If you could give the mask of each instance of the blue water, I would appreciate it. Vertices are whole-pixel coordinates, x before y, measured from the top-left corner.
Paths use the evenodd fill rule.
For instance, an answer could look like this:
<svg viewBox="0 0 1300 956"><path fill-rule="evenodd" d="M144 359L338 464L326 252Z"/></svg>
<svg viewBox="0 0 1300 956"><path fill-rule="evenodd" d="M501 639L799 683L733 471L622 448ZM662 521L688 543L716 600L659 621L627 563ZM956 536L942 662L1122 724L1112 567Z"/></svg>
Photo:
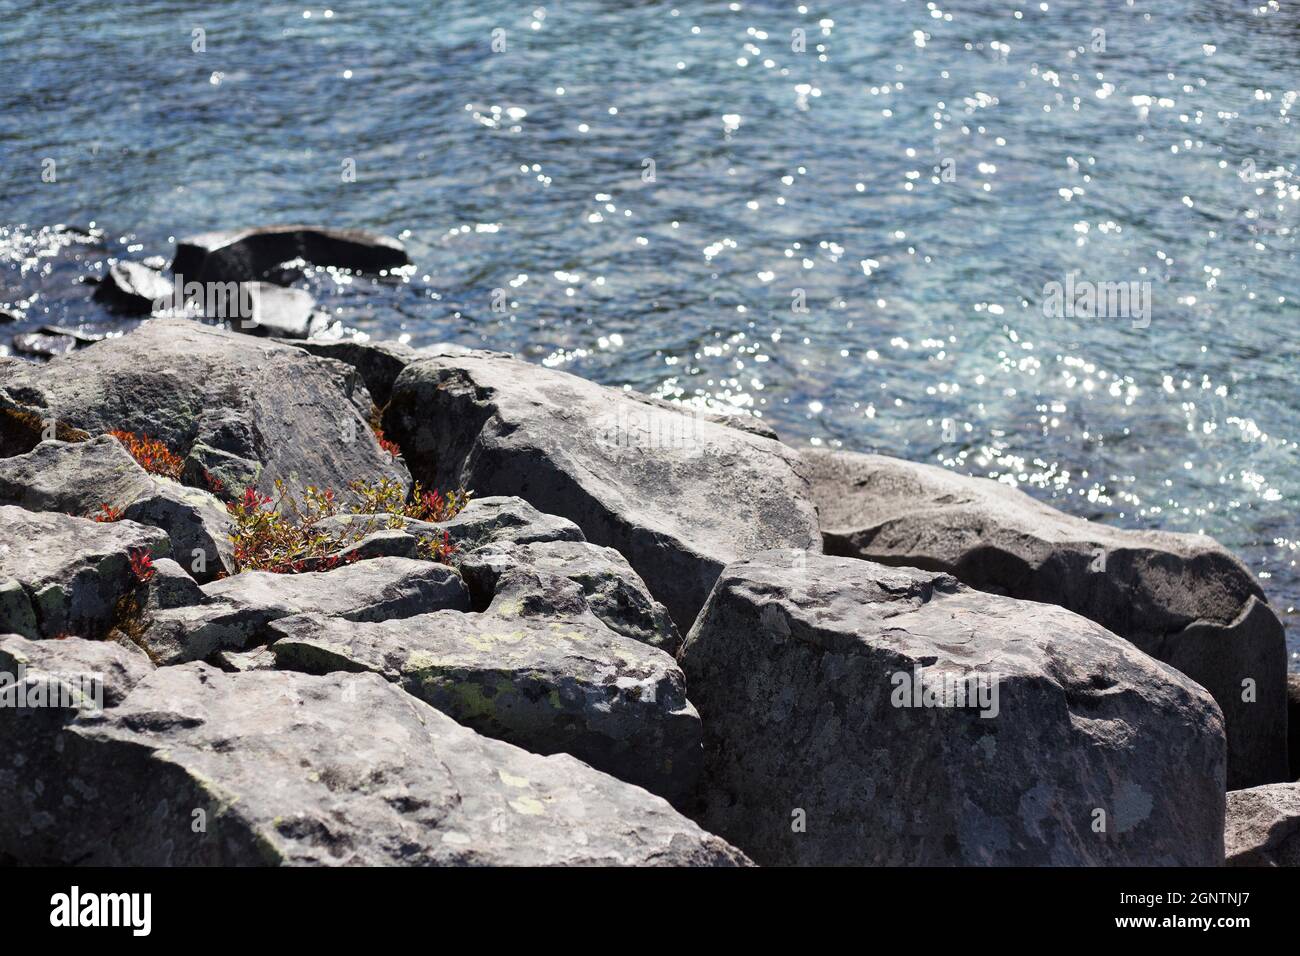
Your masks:
<svg viewBox="0 0 1300 956"><path fill-rule="evenodd" d="M601 381L762 415L790 441L885 452L1010 481L1070 512L1128 526L1209 532L1243 556L1289 624L1296 667L1300 395L1295 334L1300 318L1297 248L1300 6L1226 0L1143 2L679 2L374 2L325 6L242 0L215 4L0 2L0 305L20 306L28 320L0 328L0 340L47 322L103 332L124 327L92 304L78 276L102 270L106 256L170 256L172 238L208 228L291 220L366 227L401 236L418 262L413 275L376 281L314 275L307 281L347 332L503 347ZM1150 283L1150 322L1044 316L1044 286L1072 274L1081 281ZM50 228L61 222L103 230L90 241ZM508 312L492 311L494 289L508 290ZM54 159L57 182L42 182L45 159ZM805 52L791 49L794 29L806 31ZM193 52L194 28L203 28L206 51Z"/></svg>

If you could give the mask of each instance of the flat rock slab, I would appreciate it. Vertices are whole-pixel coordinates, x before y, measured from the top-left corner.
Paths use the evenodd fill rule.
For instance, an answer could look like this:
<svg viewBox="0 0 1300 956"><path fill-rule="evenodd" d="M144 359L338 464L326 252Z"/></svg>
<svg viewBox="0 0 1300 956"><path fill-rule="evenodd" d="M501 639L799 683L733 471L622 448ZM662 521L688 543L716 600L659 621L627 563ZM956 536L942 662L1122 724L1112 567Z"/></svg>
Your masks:
<svg viewBox="0 0 1300 956"><path fill-rule="evenodd" d="M1000 482L957 475L942 468L873 455L806 450L827 553L947 572L977 589L1063 606L1099 623L1155 657L1174 666L1210 691L1223 710L1229 742L1228 785L1235 788L1287 779L1285 691L1286 659L1284 631L1255 578L1236 557L1207 536L1118 529L1068 516Z"/></svg>
<svg viewBox="0 0 1300 956"><path fill-rule="evenodd" d="M644 583L618 551L582 541L551 541L520 544L508 542L487 544L461 557L459 567L476 605L487 606L495 596L501 575L513 568L532 568L560 576L578 584L592 613L613 631L673 654L680 645L680 635L665 608L651 596Z"/></svg>
<svg viewBox="0 0 1300 956"><path fill-rule="evenodd" d="M166 531L171 541L171 551L196 579L204 581L234 570L228 513L220 500L207 492L145 472L113 435L102 435L84 442L43 441L27 454L0 459L0 503L17 505L30 510L57 511L83 517L93 517L106 505L118 510L128 519Z"/></svg>
<svg viewBox="0 0 1300 956"><path fill-rule="evenodd" d="M272 645L277 667L314 673L372 670L476 731L541 754L568 753L605 772L677 802L693 789L700 766L701 727L698 715L686 698L683 675L670 655L610 631L593 618L526 615L500 601L488 613L468 614L447 611L376 623L357 623L314 616L281 619L270 628L279 637Z"/></svg>
<svg viewBox="0 0 1300 956"><path fill-rule="evenodd" d="M1300 867L1300 782L1267 785L1228 793L1225 832L1226 864L1230 866L1275 866Z"/></svg>
<svg viewBox="0 0 1300 956"><path fill-rule="evenodd" d="M378 272L408 265L410 260L402 244L395 239L358 230L343 230L301 225L287 225L208 233L180 240L171 270L189 281L248 281L274 278L283 264L295 260L318 266L342 268L362 272Z"/></svg>
<svg viewBox="0 0 1300 956"><path fill-rule="evenodd" d="M771 552L726 568L679 656L705 727L705 766L698 819L764 864L966 865L1216 865L1222 860L1225 750L1221 713L1205 690L1089 620L1054 606L1018 601L965 588L949 575L835 557L809 557L805 573L791 574L783 555Z"/></svg>
<svg viewBox="0 0 1300 956"><path fill-rule="evenodd" d="M673 811L665 801L600 773L567 756L540 757L474 733L373 674L223 673L201 663L160 669L135 686L124 702L93 721L75 721L59 737L60 786L65 797L48 823L58 839L45 859L33 858L33 844L0 845L0 851L23 863L75 861L92 865L728 865L748 862L742 854Z"/></svg>
<svg viewBox="0 0 1300 956"><path fill-rule="evenodd" d="M410 482L404 467L381 450L366 420L373 403L353 368L288 346L181 319L160 319L147 322L125 336L103 341L43 366L0 366L0 418L6 418L10 445L21 427L38 428L52 419L60 429L94 435L121 429L159 440L185 459L185 482L203 488L207 474L221 481L228 493L238 496L248 484L270 494L277 478L296 496L309 484L343 493L352 480ZM7 454L29 451L41 436L37 430L27 446L0 450Z"/></svg>
<svg viewBox="0 0 1300 956"><path fill-rule="evenodd" d="M106 524L53 512L31 512L19 507L4 505L0 507L0 633L14 633L30 638L74 635L100 639L114 626L118 600L135 591L140 583L130 570L131 552L138 550L153 557L165 557L171 547L165 532L126 520Z"/></svg>
<svg viewBox="0 0 1300 956"><path fill-rule="evenodd" d="M149 626L141 640L155 661L164 665L204 659L221 650L243 651L266 642L272 635L267 626L280 618L306 613L336 616L350 622L402 618L441 609L469 610L469 595L459 575L447 565L399 557L381 557L342 566L329 571L289 574L249 571L202 586L203 603L158 609L149 616Z"/></svg>
<svg viewBox="0 0 1300 956"><path fill-rule="evenodd" d="M412 363L398 376L384 421L386 431L399 442L411 471L430 487L466 486L483 495L517 495L545 512L572 519L591 542L619 550L683 629L691 624L722 567L731 560L773 547L820 551L815 514L797 454L780 443L558 372L498 355L475 353L469 355L429 357Z"/></svg>

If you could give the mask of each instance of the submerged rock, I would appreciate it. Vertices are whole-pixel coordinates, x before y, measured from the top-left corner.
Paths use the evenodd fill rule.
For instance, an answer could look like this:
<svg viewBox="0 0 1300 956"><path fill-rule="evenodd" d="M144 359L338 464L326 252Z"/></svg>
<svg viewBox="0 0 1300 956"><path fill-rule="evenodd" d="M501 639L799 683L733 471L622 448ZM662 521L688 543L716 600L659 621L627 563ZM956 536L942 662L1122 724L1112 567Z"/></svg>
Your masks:
<svg viewBox="0 0 1300 956"><path fill-rule="evenodd" d="M363 272L378 272L407 265L411 262L399 240L356 230L344 230L298 225L289 225L207 233L179 241L171 270L189 281L251 281L277 277L284 263L299 259L311 265L342 268Z"/></svg>
<svg viewBox="0 0 1300 956"><path fill-rule="evenodd" d="M78 347L78 340L70 335L41 332L33 332L12 336L11 347L15 353L36 358L49 359L70 353Z"/></svg>
<svg viewBox="0 0 1300 956"><path fill-rule="evenodd" d="M1225 833L1226 864L1230 866L1275 866L1300 867L1300 783L1280 783L1231 792L1227 796L1227 813Z"/></svg>
<svg viewBox="0 0 1300 956"><path fill-rule="evenodd" d="M200 663L156 670L97 720L77 720L59 733L58 745L45 762L66 797L42 823L49 839L0 843L0 852L22 863L77 862L94 865L542 865L546 864L735 865L747 862L742 854L673 811L665 801L600 773L567 756L540 757L480 736L372 674L223 673Z"/></svg>
<svg viewBox="0 0 1300 956"><path fill-rule="evenodd" d="M1060 605L1093 620L1179 670L1210 691L1223 710L1228 738L1228 785L1233 789L1287 778L1285 705L1286 655L1283 629L1257 582L1243 564L1210 537L1118 529L1068 516L998 482L957 475L938 467L877 456L813 450L806 452L827 553L947 572L981 590Z"/></svg>
<svg viewBox="0 0 1300 956"><path fill-rule="evenodd" d="M973 591L948 575L843 558L809 557L806 572L793 574L777 552L727 566L679 656L705 728L705 766L698 819L764 864L967 865L1217 865L1222 859L1225 742L1220 711L1205 690L1089 620L1056 607Z"/></svg>
<svg viewBox="0 0 1300 956"><path fill-rule="evenodd" d="M573 520L593 543L613 547L622 553L681 628L690 625L721 568L730 560L779 546L803 552L821 550L816 518L796 453L779 443L568 375L498 355L477 353L421 358L398 375L384 425L401 447L413 474L432 487L464 486L486 495L517 495L543 511Z"/></svg>

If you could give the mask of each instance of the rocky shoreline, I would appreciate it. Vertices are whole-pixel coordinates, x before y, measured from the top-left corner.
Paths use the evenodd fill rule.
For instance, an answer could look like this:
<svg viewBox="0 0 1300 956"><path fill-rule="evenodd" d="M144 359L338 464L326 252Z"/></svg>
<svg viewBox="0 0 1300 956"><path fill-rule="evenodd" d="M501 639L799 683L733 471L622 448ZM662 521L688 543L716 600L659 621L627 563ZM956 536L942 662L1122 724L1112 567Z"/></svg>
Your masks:
<svg viewBox="0 0 1300 956"><path fill-rule="evenodd" d="M311 308L269 295L259 321L225 328L174 315L40 363L0 358L0 675L0 861L25 864L1221 865L1300 864L1299 681L1287 677L1283 628L1247 567L1209 537L1114 529L1065 515L1001 484L885 457L791 448L755 419L707 415L488 351L313 339ZM304 264L363 270L401 268L407 258L396 240L318 228L280 227L205 236L179 244L173 271L201 282L287 286ZM143 263L117 263L94 293L115 308L146 315L178 283ZM311 549L263 564L255 550L292 533Z"/></svg>

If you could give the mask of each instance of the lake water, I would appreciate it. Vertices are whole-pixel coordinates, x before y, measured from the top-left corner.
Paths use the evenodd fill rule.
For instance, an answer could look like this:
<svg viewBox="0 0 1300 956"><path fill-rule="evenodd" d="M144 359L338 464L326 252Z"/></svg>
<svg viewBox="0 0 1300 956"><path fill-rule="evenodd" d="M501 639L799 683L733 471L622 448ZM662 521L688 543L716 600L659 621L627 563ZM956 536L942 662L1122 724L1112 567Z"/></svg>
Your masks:
<svg viewBox="0 0 1300 956"><path fill-rule="evenodd" d="M1300 5L1259 2L767 2L393 2L326 6L234 0L185 13L169 2L0 2L0 305L17 306L28 319L0 327L0 340L49 322L102 333L125 327L90 302L80 275L102 271L106 256L170 256L173 238L209 228L298 221L370 228L403 237L418 264L413 276L374 281L316 275L307 280L344 329L377 337L490 345L587 376L693 402L760 413L791 442L879 451L1009 481L1069 512L1126 526L1209 532L1243 556L1288 624L1296 668L1300 390L1297 381ZM1112 282L1134 298L1093 319L1052 307L1052 282L1077 290ZM62 222L103 230L91 241L51 227Z"/></svg>

